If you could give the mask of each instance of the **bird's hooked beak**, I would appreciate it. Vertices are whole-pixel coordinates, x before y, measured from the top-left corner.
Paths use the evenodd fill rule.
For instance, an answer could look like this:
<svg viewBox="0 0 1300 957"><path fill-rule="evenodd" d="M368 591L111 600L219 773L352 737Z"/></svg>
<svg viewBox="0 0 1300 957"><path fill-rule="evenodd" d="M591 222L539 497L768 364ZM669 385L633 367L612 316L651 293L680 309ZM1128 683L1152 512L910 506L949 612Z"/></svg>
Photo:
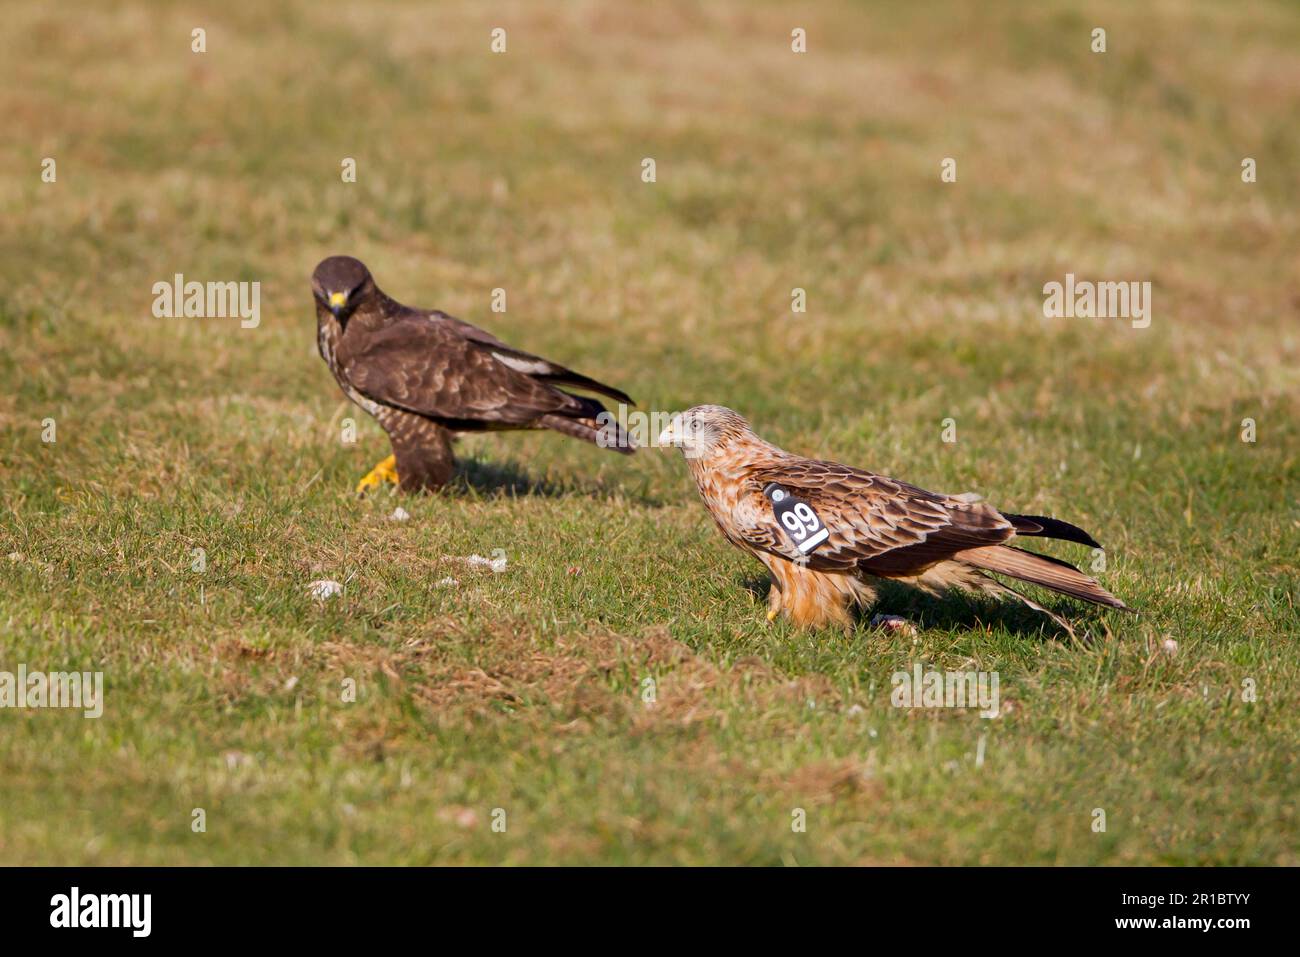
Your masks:
<svg viewBox="0 0 1300 957"><path fill-rule="evenodd" d="M696 424L692 422L682 420L679 416L675 416L660 434L657 443L659 447L664 448L676 447L680 449L685 457L689 459L695 459L700 457L702 453L694 441Z"/></svg>
<svg viewBox="0 0 1300 957"><path fill-rule="evenodd" d="M335 317L339 318L347 303L349 295L345 292L333 292L329 294L328 301L329 308Z"/></svg>

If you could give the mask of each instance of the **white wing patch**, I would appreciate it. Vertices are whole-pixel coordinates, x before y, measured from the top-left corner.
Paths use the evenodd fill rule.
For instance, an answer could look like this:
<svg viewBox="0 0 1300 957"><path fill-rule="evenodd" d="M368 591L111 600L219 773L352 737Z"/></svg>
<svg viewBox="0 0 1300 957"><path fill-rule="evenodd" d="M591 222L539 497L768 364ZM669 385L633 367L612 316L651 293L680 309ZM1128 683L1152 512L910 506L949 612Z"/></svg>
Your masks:
<svg viewBox="0 0 1300 957"><path fill-rule="evenodd" d="M552 371L551 365L543 360L529 360L506 355L493 351L492 356L506 366L516 371L527 374L546 374Z"/></svg>

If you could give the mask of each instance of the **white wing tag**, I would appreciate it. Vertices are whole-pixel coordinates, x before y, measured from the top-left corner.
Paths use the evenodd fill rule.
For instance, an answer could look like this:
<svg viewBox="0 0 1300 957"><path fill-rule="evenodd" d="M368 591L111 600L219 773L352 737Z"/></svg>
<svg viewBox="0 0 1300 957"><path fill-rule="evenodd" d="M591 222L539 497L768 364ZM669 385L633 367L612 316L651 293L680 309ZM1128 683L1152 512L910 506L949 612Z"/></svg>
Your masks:
<svg viewBox="0 0 1300 957"><path fill-rule="evenodd" d="M762 492L772 504L774 515L787 537L801 554L807 555L828 539L829 532L809 503L795 496L776 483L769 483Z"/></svg>

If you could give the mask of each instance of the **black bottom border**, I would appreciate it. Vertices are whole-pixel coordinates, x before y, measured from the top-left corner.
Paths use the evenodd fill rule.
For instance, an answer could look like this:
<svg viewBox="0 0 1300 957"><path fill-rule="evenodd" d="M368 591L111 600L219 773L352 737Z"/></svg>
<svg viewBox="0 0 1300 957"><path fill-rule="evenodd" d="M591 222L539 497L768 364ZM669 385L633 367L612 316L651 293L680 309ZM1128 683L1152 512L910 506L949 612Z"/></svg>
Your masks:
<svg viewBox="0 0 1300 957"><path fill-rule="evenodd" d="M694 944L715 935L732 947L748 937L770 945L769 934L785 929L801 936L850 923L853 934L895 930L942 947L1014 939L1020 933L1055 941L1110 939L1201 941L1221 948L1285 929L1296 871L1282 868L1066 868L718 869L76 868L4 868L0 870L0 907L6 944L35 938L174 943L372 943L397 931L437 934L488 933L496 946L513 937L530 944L551 940L619 946L629 933L653 939L689 920ZM75 923L118 916L119 927L52 926L72 923L74 887L79 912ZM144 919L144 897L103 899L101 895L147 895L149 936L137 936ZM618 937L596 936L606 924Z"/></svg>

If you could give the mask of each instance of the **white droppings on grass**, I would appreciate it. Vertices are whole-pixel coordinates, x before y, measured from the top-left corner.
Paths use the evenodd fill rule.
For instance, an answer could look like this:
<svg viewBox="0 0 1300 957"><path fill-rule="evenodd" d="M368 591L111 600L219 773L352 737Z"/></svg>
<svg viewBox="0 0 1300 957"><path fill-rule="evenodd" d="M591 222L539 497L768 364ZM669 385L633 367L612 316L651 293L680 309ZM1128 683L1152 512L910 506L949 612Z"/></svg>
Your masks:
<svg viewBox="0 0 1300 957"><path fill-rule="evenodd" d="M402 522L410 520L410 514L402 507L398 506L389 517L391 521Z"/></svg>
<svg viewBox="0 0 1300 957"><path fill-rule="evenodd" d="M318 601L323 602L342 593L344 587L338 581L324 579L311 582L308 586L308 590L311 596Z"/></svg>
<svg viewBox="0 0 1300 957"><path fill-rule="evenodd" d="M1178 651L1178 642L1171 638L1165 638L1161 645L1161 650L1167 655L1171 657L1175 656Z"/></svg>
<svg viewBox="0 0 1300 957"><path fill-rule="evenodd" d="M463 829L469 829L478 825L478 814L473 808L459 806L452 806L440 809L437 813L437 817L441 820L453 823Z"/></svg>
<svg viewBox="0 0 1300 957"><path fill-rule="evenodd" d="M436 587L455 587L459 585L459 581L452 577L446 577L434 583Z"/></svg>
<svg viewBox="0 0 1300 957"><path fill-rule="evenodd" d="M254 764L254 760L252 756L246 753L235 750L230 750L223 753L222 757L228 770L235 770L242 767L247 767Z"/></svg>
<svg viewBox="0 0 1300 957"><path fill-rule="evenodd" d="M477 554L473 554L463 559L468 565L475 566L488 567L495 573L500 573L506 571L508 560L502 552L497 557L489 558Z"/></svg>

